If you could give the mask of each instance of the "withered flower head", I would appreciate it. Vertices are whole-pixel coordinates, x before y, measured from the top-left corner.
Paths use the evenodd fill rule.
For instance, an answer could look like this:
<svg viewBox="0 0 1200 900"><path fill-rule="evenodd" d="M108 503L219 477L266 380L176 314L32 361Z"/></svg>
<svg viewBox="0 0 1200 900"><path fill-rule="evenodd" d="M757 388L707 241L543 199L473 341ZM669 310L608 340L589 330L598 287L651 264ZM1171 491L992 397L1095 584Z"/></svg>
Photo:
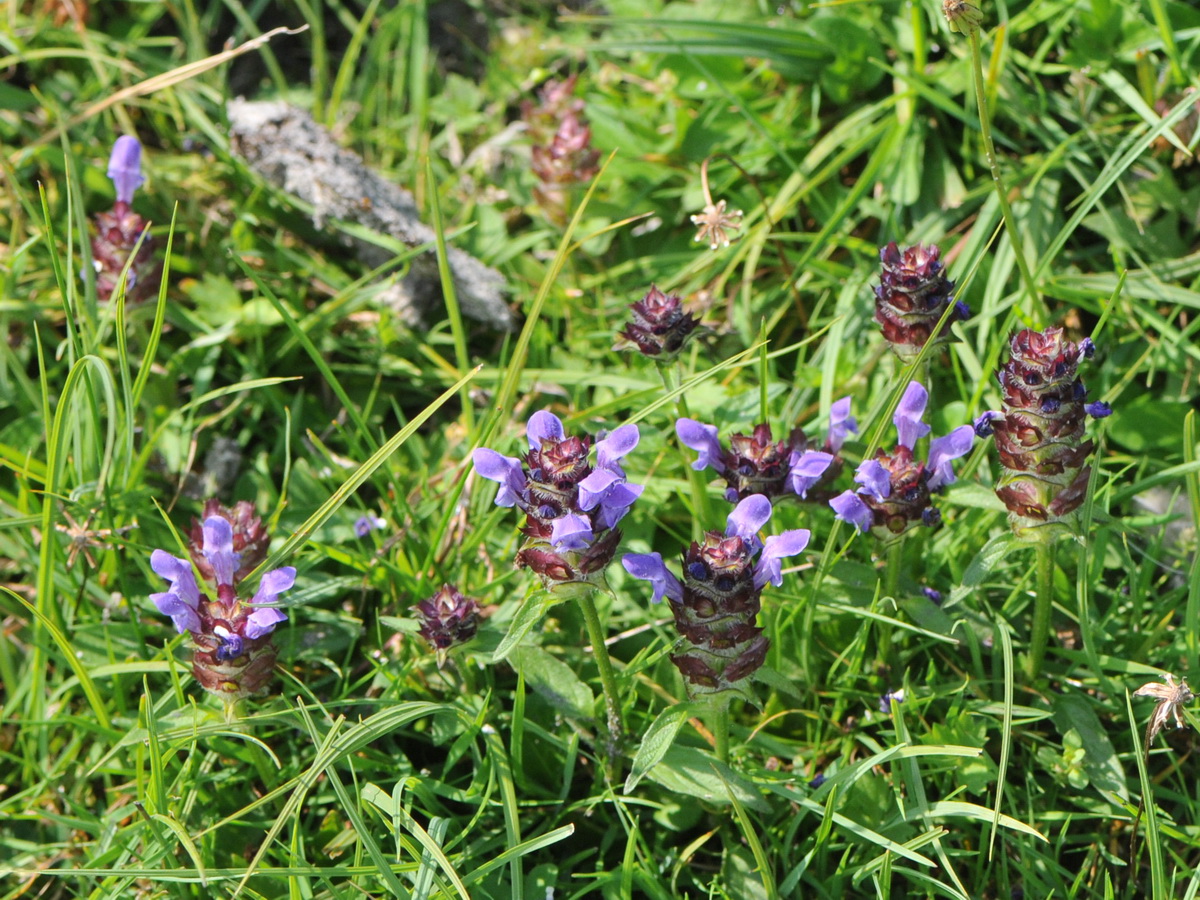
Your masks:
<svg viewBox="0 0 1200 900"><path fill-rule="evenodd" d="M644 355L659 362L665 362L674 359L690 340L703 330L696 330L700 319L684 311L681 298L674 294L665 294L654 285L641 300L629 306L633 317L619 333L619 339L614 346L615 350L637 349Z"/></svg>
<svg viewBox="0 0 1200 900"><path fill-rule="evenodd" d="M454 646L468 642L476 633L480 608L477 601L461 594L455 586L445 583L437 593L413 607L412 611L421 622L420 634L427 640L436 652L439 668L444 664L448 651Z"/></svg>

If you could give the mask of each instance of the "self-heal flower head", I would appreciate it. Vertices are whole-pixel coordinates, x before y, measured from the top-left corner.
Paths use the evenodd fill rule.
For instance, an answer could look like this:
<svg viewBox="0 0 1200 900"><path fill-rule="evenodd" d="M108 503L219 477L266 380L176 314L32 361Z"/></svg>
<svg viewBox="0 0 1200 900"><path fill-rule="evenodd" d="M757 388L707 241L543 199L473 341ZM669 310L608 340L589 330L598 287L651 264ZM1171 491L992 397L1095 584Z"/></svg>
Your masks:
<svg viewBox="0 0 1200 900"><path fill-rule="evenodd" d="M110 158L107 173L115 186L117 203L128 205L132 203L134 192L145 180L141 170L141 160L142 148L140 143L135 137L124 135L116 140Z"/></svg>
<svg viewBox="0 0 1200 900"><path fill-rule="evenodd" d="M995 491L1008 508L1010 523L1018 536L1033 539L1053 539L1073 529L1077 511L1084 501L1091 471L1086 462L1095 445L1084 437L1087 416L1102 417L1111 414L1111 407L1102 402L1086 403L1088 392L1077 372L1079 363L1095 354L1095 344L1088 338L1076 343L1065 340L1061 328L1049 328L1042 332L1026 329L1011 337L1010 358L997 372L1002 394L1002 410L986 414L995 441L1002 469Z"/></svg>
<svg viewBox="0 0 1200 900"><path fill-rule="evenodd" d="M859 487L845 492L829 501L838 518L851 524L861 532L872 530L884 541L894 540L917 525L936 526L940 521L940 513L932 504L932 494L955 480L952 462L970 451L976 431L971 425L960 426L947 435L931 441L927 462L914 460L914 448L917 442L929 433L931 427L922 420L928 399L927 391L915 380L906 388L893 419L898 435L897 445L891 454L879 449L874 458L864 460L856 471L855 480Z"/></svg>
<svg viewBox="0 0 1200 900"><path fill-rule="evenodd" d="M801 428L793 429L786 440L774 441L770 426L764 423L755 426L750 434L736 433L730 436L728 450L721 444L716 427L687 417L676 420L676 432L682 444L699 453L692 469L713 468L726 481L726 500L736 502L759 493L774 501L786 496L808 499L811 490L830 484L841 469L841 458L837 456L848 434L857 432L857 424L849 414L850 398L846 396L832 405L827 439L819 449L810 442Z"/></svg>
<svg viewBox="0 0 1200 900"><path fill-rule="evenodd" d="M621 461L636 448L640 437L636 425L623 425L595 443L595 464L591 462L592 439L569 435L558 417L547 411L537 411L530 417L525 431L530 450L521 458L508 457L488 448L477 448L471 457L477 474L501 485L495 501L498 506L519 508L526 516L524 531L527 540L515 559L518 567L529 567L552 588L576 584L595 587L614 554L621 538L617 525L643 491L643 486L627 482Z"/></svg>
<svg viewBox="0 0 1200 900"><path fill-rule="evenodd" d="M410 609L421 625L419 632L435 650L439 668L443 666L451 648L469 641L476 633L480 611L479 602L462 594L456 587L445 583L438 592Z"/></svg>
<svg viewBox="0 0 1200 900"><path fill-rule="evenodd" d="M953 295L955 283L944 276L944 267L940 260L940 249L933 245L917 245L901 250L894 241L880 250L881 270L880 285L875 289L876 299L875 319L880 323L884 337L903 362L911 362L928 342L942 343L951 340L949 329L951 322L965 319L970 314L966 305L956 301ZM944 325L938 328L944 314L951 305L953 309Z"/></svg>
<svg viewBox="0 0 1200 900"><path fill-rule="evenodd" d="M230 510L210 500L203 523L193 523L189 546L190 562L158 549L151 555L151 569L170 583L169 591L150 595L158 610L171 617L179 632L189 631L193 648L193 675L204 688L231 701L261 691L271 678L276 655L270 636L277 625L288 617L276 607L282 594L295 584L296 569L287 565L264 573L251 600L244 599L242 580L248 573L247 559L264 560L270 539L250 503L240 503ZM192 572L195 564L213 594L203 595Z"/></svg>
<svg viewBox="0 0 1200 900"><path fill-rule="evenodd" d="M671 660L683 675L690 697L710 696L724 703L735 693L749 697L745 687L750 676L763 664L769 643L757 623L761 592L768 582L777 586L782 583L782 560L803 552L811 535L806 529L791 530L760 540L759 533L772 517L772 503L764 495L753 495L741 501L729 515L725 532L707 532L701 542L693 542L684 556L682 580L669 570L659 553L626 554L621 561L628 574L653 584L653 603L668 598L680 639Z"/></svg>
<svg viewBox="0 0 1200 900"><path fill-rule="evenodd" d="M697 330L699 319L684 310L681 298L677 295L664 293L652 284L648 293L640 300L631 305L632 318L619 333L619 339L613 347L617 350L637 349L645 356L659 362L666 362L675 358L691 339L704 330Z"/></svg>
<svg viewBox="0 0 1200 900"><path fill-rule="evenodd" d="M91 242L97 297L102 303L111 300L123 283L126 300L131 303L143 301L157 288L162 266L154 260L154 239L148 234L146 221L131 209L134 191L145 181L141 171L141 146L135 137L121 136L115 143L110 156L107 172L115 185L116 201L111 211L99 212L93 218L95 229Z"/></svg>

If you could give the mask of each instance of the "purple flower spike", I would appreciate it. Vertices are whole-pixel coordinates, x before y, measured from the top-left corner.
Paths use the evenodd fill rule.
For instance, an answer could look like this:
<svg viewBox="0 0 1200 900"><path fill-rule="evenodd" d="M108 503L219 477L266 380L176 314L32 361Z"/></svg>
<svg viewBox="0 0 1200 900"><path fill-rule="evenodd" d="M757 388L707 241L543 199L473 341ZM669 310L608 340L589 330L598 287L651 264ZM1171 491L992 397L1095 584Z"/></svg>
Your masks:
<svg viewBox="0 0 1200 900"><path fill-rule="evenodd" d="M849 434L858 434L856 419L850 415L851 397L847 396L833 403L830 410L830 418L828 438L828 449L835 454L839 452Z"/></svg>
<svg viewBox="0 0 1200 900"><path fill-rule="evenodd" d="M680 602L683 597L683 585L666 567L659 552L645 554L626 554L622 559L622 565L630 575L642 580L651 581L653 588L652 602L659 603L665 596L675 602Z"/></svg>
<svg viewBox="0 0 1200 900"><path fill-rule="evenodd" d="M220 516L211 516L203 522L203 551L212 568L217 585L233 585L234 574L240 564L240 555L233 551L233 532L231 522Z"/></svg>
<svg viewBox="0 0 1200 900"><path fill-rule="evenodd" d="M1085 405L1085 410L1087 414L1094 418L1103 418L1111 415L1113 411L1110 405L1101 401L1097 401Z"/></svg>
<svg viewBox="0 0 1200 900"><path fill-rule="evenodd" d="M495 504L502 507L511 507L516 505L519 496L527 484L520 460L502 455L488 448L478 448L472 452L472 460L476 470L483 478L499 483L501 488L496 497Z"/></svg>
<svg viewBox="0 0 1200 900"><path fill-rule="evenodd" d="M741 501L727 519L726 535L739 536L752 545L759 546L757 534L771 518L772 508L770 500L763 495L755 494Z"/></svg>
<svg viewBox="0 0 1200 900"><path fill-rule="evenodd" d="M931 473L927 485L931 492L955 481L955 476L951 465L952 461L965 455L970 451L975 437L974 427L964 424L943 437L931 441L927 469Z"/></svg>
<svg viewBox="0 0 1200 900"><path fill-rule="evenodd" d="M833 454L817 451L807 451L802 454L793 452L790 462L789 484L793 492L802 498L806 497L807 491L820 480L834 460Z"/></svg>
<svg viewBox="0 0 1200 900"><path fill-rule="evenodd" d="M716 426L704 424L689 418L679 418L676 423L676 433L682 443L699 454L698 459L692 464L692 468L699 471L712 466L718 473L724 472L726 467L723 461L724 452L718 439L718 430Z"/></svg>
<svg viewBox="0 0 1200 900"><path fill-rule="evenodd" d="M900 445L913 449L917 441L929 433L932 427L921 420L928 400L928 392L919 382L911 381L906 389L897 408L893 418L898 433Z"/></svg>
<svg viewBox="0 0 1200 900"><path fill-rule="evenodd" d="M162 614L170 617L179 633L186 631L197 633L202 629L198 611L200 595L190 563L157 548L151 555L151 568L156 574L171 582L168 592L152 594L150 598Z"/></svg>
<svg viewBox="0 0 1200 900"><path fill-rule="evenodd" d="M140 142L132 136L124 135L116 140L110 158L107 174L114 181L117 202L127 205L132 203L134 192L144 181L144 177L141 173L140 164L142 148Z"/></svg>
<svg viewBox="0 0 1200 900"><path fill-rule="evenodd" d="M782 585L782 559L799 554L807 547L810 539L810 531L806 529L795 529L768 537L764 544L761 556L755 569L753 585L760 590L768 581L775 586Z"/></svg>
<svg viewBox="0 0 1200 900"><path fill-rule="evenodd" d="M538 411L531 416L527 424L526 433L531 449L538 450L544 441L562 441L565 435L564 427L560 419L548 411Z"/></svg>
<svg viewBox="0 0 1200 900"><path fill-rule="evenodd" d="M604 439L596 443L598 469L604 469L615 473L622 478L625 474L619 463L620 459L637 447L640 437L639 430L635 424L628 424L619 427Z"/></svg>
<svg viewBox="0 0 1200 900"><path fill-rule="evenodd" d="M852 491L846 491L829 501L830 506L834 509L836 517L851 524L861 532L865 533L872 527L874 520L873 511Z"/></svg>

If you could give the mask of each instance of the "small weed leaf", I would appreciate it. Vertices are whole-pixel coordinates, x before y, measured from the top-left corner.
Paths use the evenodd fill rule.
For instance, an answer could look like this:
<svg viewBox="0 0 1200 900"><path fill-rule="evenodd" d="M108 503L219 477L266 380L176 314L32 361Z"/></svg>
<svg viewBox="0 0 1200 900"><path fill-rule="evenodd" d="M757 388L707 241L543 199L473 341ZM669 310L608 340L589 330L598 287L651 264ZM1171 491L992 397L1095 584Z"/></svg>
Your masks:
<svg viewBox="0 0 1200 900"><path fill-rule="evenodd" d="M682 725L694 711L694 705L689 703L679 703L662 711L646 731L634 759L631 769L624 786L625 793L629 794L654 766L659 763L670 749Z"/></svg>

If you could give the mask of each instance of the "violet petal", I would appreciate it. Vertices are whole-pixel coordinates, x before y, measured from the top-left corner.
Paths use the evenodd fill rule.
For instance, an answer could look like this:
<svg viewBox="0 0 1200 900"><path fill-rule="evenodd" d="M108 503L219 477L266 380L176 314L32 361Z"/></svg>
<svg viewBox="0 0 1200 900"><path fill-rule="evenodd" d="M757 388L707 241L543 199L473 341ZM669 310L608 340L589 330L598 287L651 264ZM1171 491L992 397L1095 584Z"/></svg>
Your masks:
<svg viewBox="0 0 1200 900"><path fill-rule="evenodd" d="M791 490L802 498L806 496L808 490L820 480L834 459L832 454L819 451L806 451L802 454L793 452L790 459L790 469L788 477L788 482Z"/></svg>
<svg viewBox="0 0 1200 900"><path fill-rule="evenodd" d="M881 503L891 495L891 473L876 459L869 459L860 464L855 475L855 482L862 485L862 491Z"/></svg>
<svg viewBox="0 0 1200 900"><path fill-rule="evenodd" d="M846 396L833 403L830 409L830 418L828 436L828 444L831 451L836 454L840 450L849 434L858 434L856 419L850 415L851 397Z"/></svg>
<svg viewBox="0 0 1200 900"><path fill-rule="evenodd" d="M782 585L782 559L798 554L805 549L809 542L811 534L808 529L793 529L767 538L764 544L762 554L754 572L754 583L756 588L762 588L769 581L776 586Z"/></svg>
<svg viewBox="0 0 1200 900"><path fill-rule="evenodd" d="M739 536L753 544L757 542L757 534L770 519L772 514L772 505L769 499L761 494L753 494L741 501L727 519L726 535L731 536Z"/></svg>
<svg viewBox="0 0 1200 900"><path fill-rule="evenodd" d="M116 140L111 153L107 172L108 176L114 183L117 201L128 205L132 203L134 192L145 181L140 169L142 146L136 137L124 135Z"/></svg>
<svg viewBox="0 0 1200 900"><path fill-rule="evenodd" d="M202 528L203 538L203 551L212 568L217 584L232 586L234 573L240 564L240 554L233 551L233 532L231 522L220 516L211 516L204 521Z"/></svg>
<svg viewBox="0 0 1200 900"><path fill-rule="evenodd" d="M565 434L564 428L560 419L549 411L538 411L533 414L527 422L526 433L531 449L539 449L545 440L560 441L564 438Z"/></svg>
<svg viewBox="0 0 1200 900"><path fill-rule="evenodd" d="M477 472L484 478L499 483L501 487L494 504L504 507L513 507L528 483L519 459L502 455L488 448L478 448L472 452L472 461Z"/></svg>
<svg viewBox="0 0 1200 900"><path fill-rule="evenodd" d="M683 586L676 576L666 567L659 552L645 554L625 554L622 559L622 564L628 573L638 579L650 581L653 587L652 603L660 603L664 595L676 602L681 602L683 595Z"/></svg>
<svg viewBox="0 0 1200 900"><path fill-rule="evenodd" d="M638 427L634 424L627 424L617 428L605 438L596 443L598 468L610 470L623 476L624 472L619 464L619 460L633 450L638 444L640 437Z"/></svg>
<svg viewBox="0 0 1200 900"><path fill-rule="evenodd" d="M268 607L253 610L248 616L244 628L245 637L249 639L257 639L273 631L276 625L288 618L280 609Z"/></svg>
<svg viewBox="0 0 1200 900"><path fill-rule="evenodd" d="M591 523L588 518L570 513L554 520L551 533L551 544L557 551L573 551L585 549L593 541L593 531Z"/></svg>
<svg viewBox="0 0 1200 900"><path fill-rule="evenodd" d="M718 430L716 426L704 424L689 418L679 418L676 422L676 434L684 445L698 452L699 458L692 464L692 468L699 471L711 466L719 473L724 472L726 467L723 461L724 451L718 439Z"/></svg>
<svg viewBox="0 0 1200 900"><path fill-rule="evenodd" d="M893 418L898 434L898 443L912 450L917 440L929 433L932 427L921 420L928 401L928 392L919 382L911 381L906 389L897 408Z"/></svg>
<svg viewBox="0 0 1200 900"><path fill-rule="evenodd" d="M852 491L845 491L844 493L830 500L829 504L834 510L838 518L853 525L861 532L866 532L872 527L874 520L873 512L860 497Z"/></svg>
<svg viewBox="0 0 1200 900"><path fill-rule="evenodd" d="M972 425L962 425L947 435L931 441L927 469L930 473L927 484L931 492L955 481L955 476L951 465L952 461L966 455L971 449L975 436L975 431Z"/></svg>

